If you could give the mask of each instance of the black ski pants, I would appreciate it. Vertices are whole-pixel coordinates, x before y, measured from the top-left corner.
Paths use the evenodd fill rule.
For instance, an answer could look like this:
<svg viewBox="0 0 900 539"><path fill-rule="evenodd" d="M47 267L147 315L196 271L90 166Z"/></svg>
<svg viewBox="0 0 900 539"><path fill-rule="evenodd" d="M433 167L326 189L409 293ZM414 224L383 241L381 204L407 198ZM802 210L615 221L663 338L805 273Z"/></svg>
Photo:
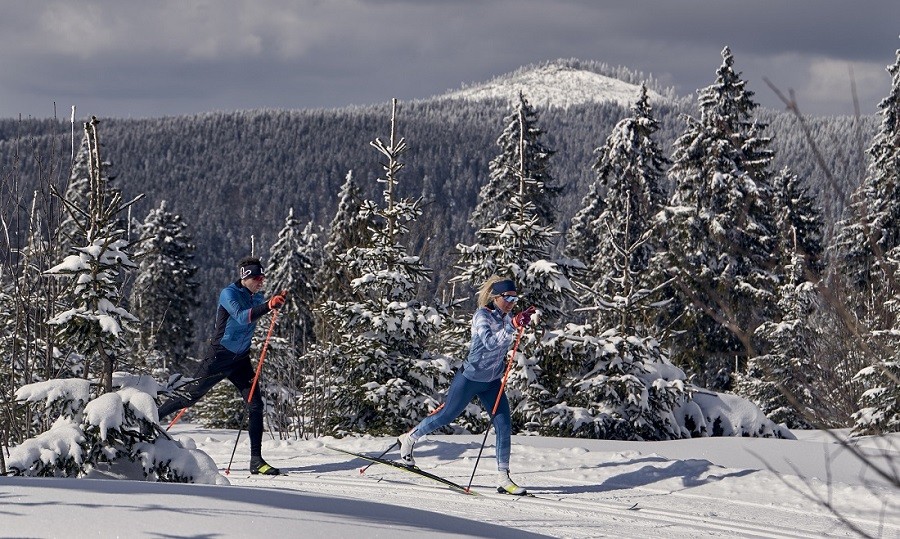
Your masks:
<svg viewBox="0 0 900 539"><path fill-rule="evenodd" d="M189 382L179 391L187 395L173 397L161 405L158 412L160 418L196 403L218 383L227 378L239 391L246 404L255 374L250 360L249 351L238 355L219 345L211 345L207 355L194 374L195 382ZM263 403L261 394L259 381L249 406L249 422L248 431L251 447L251 456L261 456L261 443L263 431Z"/></svg>

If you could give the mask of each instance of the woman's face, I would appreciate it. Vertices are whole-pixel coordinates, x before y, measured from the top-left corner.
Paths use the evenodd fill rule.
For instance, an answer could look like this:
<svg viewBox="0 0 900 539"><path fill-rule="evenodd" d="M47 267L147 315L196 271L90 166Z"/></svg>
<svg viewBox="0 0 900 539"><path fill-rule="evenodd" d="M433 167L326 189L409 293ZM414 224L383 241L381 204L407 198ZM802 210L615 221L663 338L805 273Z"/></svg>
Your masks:
<svg viewBox="0 0 900 539"><path fill-rule="evenodd" d="M511 291L495 296L494 297L494 305L505 314L508 314L512 309L517 300L517 294L515 291ZM516 299L510 299L515 297Z"/></svg>

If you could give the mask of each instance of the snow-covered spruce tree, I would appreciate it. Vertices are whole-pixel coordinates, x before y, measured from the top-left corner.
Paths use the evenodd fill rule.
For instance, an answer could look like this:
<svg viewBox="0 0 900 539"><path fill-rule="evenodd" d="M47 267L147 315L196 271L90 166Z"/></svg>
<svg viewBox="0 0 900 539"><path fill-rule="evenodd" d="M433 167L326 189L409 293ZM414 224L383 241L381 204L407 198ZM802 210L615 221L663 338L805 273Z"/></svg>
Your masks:
<svg viewBox="0 0 900 539"><path fill-rule="evenodd" d="M735 392L749 399L771 420L791 428L807 429L813 427L809 420L815 413L813 407L817 399L815 390L816 376L819 371L813 346L814 341L819 335L811 319L818 297L814 283L807 280L804 255L796 252L793 265L786 268L790 272L783 275L786 280L779 288L778 310L780 319L763 323L756 330L758 337L769 343L768 353L750 358L745 372L735 374Z"/></svg>
<svg viewBox="0 0 900 539"><path fill-rule="evenodd" d="M189 314L198 303L196 292L198 284L194 279L198 269L193 260L196 248L181 216L170 211L166 201L162 201L158 207L150 211L144 221L138 228L139 241L136 251L136 257L139 261L138 275L132 288L130 306L131 310L141 321L141 330L134 367L157 375L159 379L166 380L174 372L183 372L190 366L189 353L194 343L194 323Z"/></svg>
<svg viewBox="0 0 900 539"><path fill-rule="evenodd" d="M785 268L784 273L796 280L802 277L805 281L816 283L821 279L825 270L825 244L824 235L825 223L819 204L799 176L786 166L773 177L772 188L772 203L774 210L778 247L776 252L781 258L780 265ZM800 274L796 273L797 267L795 260L798 256L802 258L803 268Z"/></svg>
<svg viewBox="0 0 900 539"><path fill-rule="evenodd" d="M161 386L151 377L116 372L112 377L112 389L99 395L95 384L83 379L55 379L23 386L16 393L16 400L27 404L44 406L47 413L57 418L47 432L25 441L11 450L8 465L9 471L15 475L45 477L70 477L144 479L152 481L228 484L227 480L218 473L216 464L209 456L192 446L187 447L167 436L159 436L156 395Z"/></svg>
<svg viewBox="0 0 900 539"><path fill-rule="evenodd" d="M353 298L353 293L350 283L353 278L341 260L341 256L354 247L371 246L369 223L359 214L363 204L363 198L359 187L354 179L352 171L348 171L339 193L337 210L331 222L323 251L321 265L314 279L319 289L319 296L316 303L321 303L328 300L341 301Z"/></svg>
<svg viewBox="0 0 900 539"><path fill-rule="evenodd" d="M550 172L549 160L555 152L544 146L540 139L544 133L538 126L538 114L520 90L512 113L504 119L506 126L496 142L502 151L489 163L490 179L481 189L478 203L470 218L470 223L477 229L493 227L516 218L516 210L508 203L513 196L519 196L523 203L531 204L539 225L552 227L556 224L558 211L556 199L562 188L556 184Z"/></svg>
<svg viewBox="0 0 900 539"><path fill-rule="evenodd" d="M322 248L311 221L303 228L291 208L284 225L270 251L267 273L267 287L271 292L286 291L289 302L280 312L270 340L267 355L268 375L263 389L269 411L269 421L283 436L290 432L304 413L297 407L298 395L304 384L304 376L308 374L306 365L301 363L301 359L315 340L315 318L312 309L319 293L313 279L321 265ZM256 339L257 344L263 342L268 328L261 326L256 329L264 338Z"/></svg>
<svg viewBox="0 0 900 539"><path fill-rule="evenodd" d="M900 49L895 63L887 68L892 77L891 93L879 103L882 120L872 144L867 150L868 162L866 178L853 196L848 218L838 223L838 231L834 242L835 258L840 261L841 272L851 289L861 294L863 302L857 309L858 317L872 329L884 329L893 326L897 316L884 300L898 294L896 268L887 260L887 253L900 245L900 147L897 142L900 135Z"/></svg>
<svg viewBox="0 0 900 539"><path fill-rule="evenodd" d="M594 166L597 176L583 202L583 207L576 213L568 232L565 253L571 258L582 261L587 269L583 279L599 298L623 297L622 291L650 290L661 283L649 282L651 256L659 250L661 232L653 220L665 202L663 182L667 161L653 137L659 126L652 113L645 86L641 86L641 95L631 109L631 115L617 123L603 146L597 149L599 157ZM614 311L602 309L598 311L601 331L616 325L631 327L647 325L629 318L638 311L620 310L613 320L607 317Z"/></svg>
<svg viewBox="0 0 900 539"><path fill-rule="evenodd" d="M550 252L559 233L544 222L554 222L557 189L547 189L539 196L532 190L543 180L531 180L531 173L542 179L550 178L548 158L553 152L542 147L535 138L543 132L536 127L535 113L521 94L519 100L498 143L502 153L492 162L490 186L482 189L478 206L484 217L473 214L472 222L480 222L493 212L494 217L486 221L494 224L477 230L475 245L458 245L460 273L451 281L468 285L475 290L492 275L514 279L524 306L532 305L537 308L541 327L550 327L563 317L563 303L566 298L574 299L575 295L570 277L583 267L580 262L564 259L553 260ZM528 330L521 339L506 391L511 406L514 431L540 431L543 420L542 410L551 404L567 366L561 358L541 348L541 331ZM479 424L480 419L467 413L460 419L464 426ZM469 326L471 315L457 318ZM534 198L539 198L542 210L536 208Z"/></svg>
<svg viewBox="0 0 900 539"><path fill-rule="evenodd" d="M587 256L587 285L592 290L597 316L587 325L568 324L564 331L550 332L544 343L545 348L552 348L571 365L557 396L557 404L547 409L550 433L566 436L646 440L681 438L685 435L674 412L691 397L685 389L684 373L669 363L653 334L654 303L665 283L654 282L649 262L661 243L653 218L665 202L661 184L666 161L652 137L658 127L652 115L645 88L628 117L619 122L598 152L597 177L570 230L567 251L571 257Z"/></svg>
<svg viewBox="0 0 900 539"><path fill-rule="evenodd" d="M856 380L866 388L859 400L860 410L854 414L855 422L852 433L858 436L900 432L900 382L900 360L897 355L886 360L882 360L875 365L862 369L856 376Z"/></svg>
<svg viewBox="0 0 900 539"><path fill-rule="evenodd" d="M99 121L94 118L84 125L90 148L90 172L91 188L89 205L87 212L62 199L65 210L73 219L84 244L72 246L74 253L67 256L61 263L46 271L46 275L59 278L68 278L67 305L47 322L57 328L60 345L76 352L85 358L84 377L90 378L90 361L99 361L101 368L101 382L106 391L112 390L112 377L117 361L116 353L127 348L125 333L137 319L122 306L121 288L122 272L134 270L137 266L129 258L127 241L118 216L144 195L139 196L128 202L123 202L120 193L115 190L108 190L100 154L98 130Z"/></svg>
<svg viewBox="0 0 900 539"><path fill-rule="evenodd" d="M315 319L313 308L319 292L314 280L322 264L322 247L311 221L302 227L300 222L294 216L292 207L277 238L270 251L269 262L267 270L267 287L273 292L286 290L291 303L280 314L280 320L273 335L293 341L299 355L315 340Z"/></svg>
<svg viewBox="0 0 900 539"><path fill-rule="evenodd" d="M420 213L419 202L399 198L397 193L398 173L403 166L398 159L407 148L405 140L396 138L396 99L392 109L390 142L386 144L379 138L371 143L387 161L383 165L385 174L377 180L384 184L383 207L372 201L364 202L360 215L370 222L371 246L352 248L339 258L351 272L359 276L351 281L352 291L361 300L341 302L330 300L323 305L327 321L339 336L342 357L334 359L336 393L332 397L334 404L332 415L334 433L346 431L387 434L397 434L409 429L437 406L434 396L435 388L444 386L450 373L448 362L431 354L427 347L429 340L441 328L443 316L439 309L419 301L415 296L419 283L429 278L430 270L421 264L419 257L408 254L400 241Z"/></svg>
<svg viewBox="0 0 900 539"><path fill-rule="evenodd" d="M304 388L300 396L308 413L302 429L317 437L327 432L327 425L333 414L332 406L333 396L339 392L338 386L344 383L341 373L332 368L343 361L345 344L339 327L327 321L324 306L326 302L349 303L357 300L350 282L356 277L340 258L353 248L371 246L370 223L360 213L363 203L361 192L350 170L338 194L338 207L330 225L320 267L314 279L319 294L315 302L316 340L300 360L302 364L308 366Z"/></svg>
<svg viewBox="0 0 900 539"><path fill-rule="evenodd" d="M854 432L858 435L900 431L900 349L896 336L900 328L900 286L897 279L900 274L900 139L900 50L896 50L896 61L887 68L892 77L891 92L879 105L882 122L867 153L869 160L866 179L855 197L851 221L845 223L838 236L837 249L851 286L860 296L859 316L870 330L872 344L870 358L872 364L859 372L855 378L867 388L860 399L860 410L855 416Z"/></svg>
<svg viewBox="0 0 900 539"><path fill-rule="evenodd" d="M684 418L680 408L691 399L683 372L668 361L656 339L612 328L598 335L592 334L594 328L590 325L569 325L562 330L550 332L545 341L544 346L555 350L574 367L559 391L557 403L546 409L548 434L585 438L632 440L663 440L690 437L690 431L683 426Z"/></svg>
<svg viewBox="0 0 900 539"><path fill-rule="evenodd" d="M773 203L778 241L777 253L781 256L780 267L781 282L778 288L777 314L775 319L765 322L755 330L758 339L769 344L767 353L749 359L746 373L736 373L736 392L754 402L769 418L790 428L811 428L818 401L823 398L817 385L822 366L814 344L821 340L821 333L813 319L821 304L817 288L824 272L823 217L812 196L796 174L785 167L773 178Z"/></svg>
<svg viewBox="0 0 900 539"><path fill-rule="evenodd" d="M676 279L677 299L670 314L676 334L672 359L696 377L701 385L719 389L730 388L732 372L758 353L754 332L760 324L773 318L776 301L777 267L772 256L776 246L771 204L770 139L763 134L765 126L753 120L753 112L757 107L739 74L733 70L734 58L727 46L722 53L724 61L717 71L716 82L699 93L700 118L687 117L687 130L675 142L670 177L674 184L674 192L661 223L668 232L661 266Z"/></svg>
<svg viewBox="0 0 900 539"><path fill-rule="evenodd" d="M79 209L75 212L64 212L58 231L59 241L57 242L59 254L63 256L69 252L74 245L79 246L83 244L83 234L78 223L82 219L81 214L87 212L90 204L91 192L91 158L90 139L87 133L85 133L79 150L75 158L69 180L63 193L63 197L67 206ZM113 180L106 175L104 177L108 189L112 189ZM102 163L102 167L108 167L110 163Z"/></svg>

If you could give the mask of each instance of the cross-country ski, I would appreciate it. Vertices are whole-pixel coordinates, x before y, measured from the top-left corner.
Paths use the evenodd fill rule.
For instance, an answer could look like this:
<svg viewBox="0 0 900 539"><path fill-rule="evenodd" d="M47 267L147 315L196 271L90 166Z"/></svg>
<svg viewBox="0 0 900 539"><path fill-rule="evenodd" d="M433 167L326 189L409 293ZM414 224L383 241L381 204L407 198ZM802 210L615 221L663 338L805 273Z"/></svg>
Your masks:
<svg viewBox="0 0 900 539"><path fill-rule="evenodd" d="M477 494L469 489L452 481L414 466L405 465L391 460L363 454L350 451L332 446L326 446L331 450L339 452L374 463L385 465L406 472L429 479L440 484L444 485L457 492L473 495ZM364 473L361 468L360 473Z"/></svg>

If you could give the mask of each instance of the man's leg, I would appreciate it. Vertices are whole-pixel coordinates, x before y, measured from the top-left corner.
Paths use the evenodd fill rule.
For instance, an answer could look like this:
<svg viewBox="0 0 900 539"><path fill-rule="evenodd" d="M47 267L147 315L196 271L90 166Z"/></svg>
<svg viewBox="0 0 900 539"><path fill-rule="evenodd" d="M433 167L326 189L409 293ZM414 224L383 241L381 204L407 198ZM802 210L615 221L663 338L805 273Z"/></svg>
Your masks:
<svg viewBox="0 0 900 539"><path fill-rule="evenodd" d="M250 440L251 474L256 469L266 464L261 455L261 443L263 431L263 400L261 396L261 385L259 381L253 392L252 400L247 404L251 389L253 379L255 375L248 353L236 358L235 368L228 378L239 391L245 404L247 405L249 418L248 423L248 435ZM272 468L276 474L279 470ZM262 470L258 473L268 473Z"/></svg>
<svg viewBox="0 0 900 539"><path fill-rule="evenodd" d="M228 370L224 368L228 358L217 357L216 348L211 346L206 357L194 374L195 381L186 383L183 389L178 389L178 394L168 400L159 407L158 414L160 419L181 409L191 406L197 402L219 382L227 376Z"/></svg>

